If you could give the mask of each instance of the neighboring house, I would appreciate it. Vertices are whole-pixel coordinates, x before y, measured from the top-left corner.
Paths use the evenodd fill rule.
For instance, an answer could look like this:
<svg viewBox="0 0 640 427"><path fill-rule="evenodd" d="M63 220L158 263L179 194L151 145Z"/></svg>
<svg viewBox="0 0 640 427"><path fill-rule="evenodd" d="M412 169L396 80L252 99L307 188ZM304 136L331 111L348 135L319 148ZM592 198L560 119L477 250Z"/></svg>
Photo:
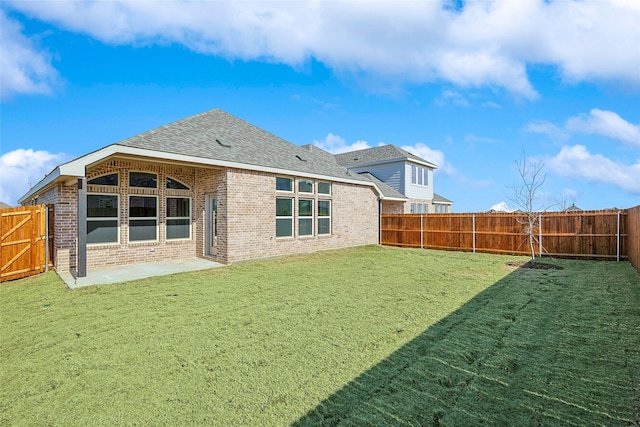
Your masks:
<svg viewBox="0 0 640 427"><path fill-rule="evenodd" d="M76 271L80 277L96 267L172 259L203 257L225 263L290 254L378 243L380 205L405 200L403 196L379 181L351 171L337 163L333 155L315 146L297 146L220 110L216 109L169 124L105 147L58 166L19 200L23 204L54 204L54 245L52 259L58 271Z"/></svg>
<svg viewBox="0 0 640 427"><path fill-rule="evenodd" d="M0 209L10 208L12 207L8 204L0 201Z"/></svg>
<svg viewBox="0 0 640 427"><path fill-rule="evenodd" d="M376 182L382 182L393 190L397 199L401 196L405 200L387 200L382 203L383 213L442 213L451 212L452 201L438 195L434 193L433 172L438 166L393 145L385 145L377 147L338 154L335 156L338 163L352 171L368 176Z"/></svg>
<svg viewBox="0 0 640 427"><path fill-rule="evenodd" d="M576 206L574 202L571 206L565 209L564 208L564 212L579 212L583 211L583 210Z"/></svg>

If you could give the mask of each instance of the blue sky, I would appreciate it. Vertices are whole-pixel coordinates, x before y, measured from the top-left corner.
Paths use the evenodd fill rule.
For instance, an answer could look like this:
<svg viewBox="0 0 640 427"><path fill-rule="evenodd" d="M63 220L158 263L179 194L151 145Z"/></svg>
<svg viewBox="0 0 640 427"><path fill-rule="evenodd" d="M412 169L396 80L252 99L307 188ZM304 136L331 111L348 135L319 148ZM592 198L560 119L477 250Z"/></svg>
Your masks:
<svg viewBox="0 0 640 427"><path fill-rule="evenodd" d="M150 129L214 108L222 109L298 145L313 143L334 153L392 143L439 165L434 178L435 192L453 201L455 212L483 211L499 207L517 208L510 200L510 187L522 184L514 162L523 156L545 164L546 180L539 193L538 207L578 205L582 209L625 208L640 204L640 5L636 0L535 1L488 0L483 2L436 0L395 2L372 1L254 2L123 2L3 1L0 6L1 31L0 200L11 205L56 165Z"/></svg>

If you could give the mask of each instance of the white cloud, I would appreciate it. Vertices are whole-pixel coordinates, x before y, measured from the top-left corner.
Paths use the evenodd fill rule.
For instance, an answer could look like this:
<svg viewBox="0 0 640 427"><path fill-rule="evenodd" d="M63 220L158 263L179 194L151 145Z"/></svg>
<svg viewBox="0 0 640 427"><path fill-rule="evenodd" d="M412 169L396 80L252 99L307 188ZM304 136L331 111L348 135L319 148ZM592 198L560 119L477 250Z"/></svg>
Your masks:
<svg viewBox="0 0 640 427"><path fill-rule="evenodd" d="M498 212L512 212L515 210L510 208L509 208L506 202L505 201L501 201L501 202L495 204L491 206L490 210Z"/></svg>
<svg viewBox="0 0 640 427"><path fill-rule="evenodd" d="M438 174L451 175L455 174L456 172L455 168L450 163L445 160L444 152L439 150L433 149L422 143L417 143L413 145L406 145L399 147L438 166L434 173Z"/></svg>
<svg viewBox="0 0 640 427"><path fill-rule="evenodd" d="M0 201L7 203L13 206L17 205L18 198L25 194L29 189L39 181L56 166L65 160L67 156L61 153L55 154L44 151L35 151L32 149L18 149L0 155Z"/></svg>
<svg viewBox="0 0 640 427"><path fill-rule="evenodd" d="M448 89L442 91L440 95L435 99L434 103L439 106L443 106L451 104L458 106L469 107L470 104L464 97L461 93Z"/></svg>
<svg viewBox="0 0 640 427"><path fill-rule="evenodd" d="M39 51L32 41L21 33L22 28L17 22L8 18L3 10L0 10L0 82L0 99L10 99L16 94L50 94L58 79L58 72L51 66L49 57L44 51Z"/></svg>
<svg viewBox="0 0 640 427"><path fill-rule="evenodd" d="M640 194L640 159L633 165L627 165L615 162L608 158L600 154L592 154L582 145L564 146L559 153L547 161L547 165L552 169L562 175L584 179L594 182L599 182L613 185L633 194Z"/></svg>
<svg viewBox="0 0 640 427"><path fill-rule="evenodd" d="M568 119L565 125L567 129L576 132L605 135L604 136L622 141L640 147L640 125L635 125L626 121L616 113L611 111L601 110L596 108L591 110L589 115L583 114Z"/></svg>
<svg viewBox="0 0 640 427"><path fill-rule="evenodd" d="M445 160L445 156L443 152L439 150L433 149L422 143L417 143L413 145L406 145L399 147L438 166L435 173L441 173L447 175L452 175L456 173L455 168L450 163ZM360 150L375 147L366 141L359 140L349 145L346 140L340 136L329 133L323 140L314 140L313 144L331 153L336 154L352 151ZM382 146L387 144L380 142L376 146Z"/></svg>
<svg viewBox="0 0 640 427"><path fill-rule="evenodd" d="M343 137L329 133L324 139L320 140L314 140L313 144L333 154L336 154L370 148L372 147L367 143L369 142L359 140L352 144L347 144Z"/></svg>
<svg viewBox="0 0 640 427"><path fill-rule="evenodd" d="M568 139L569 135L568 133L559 127L552 123L545 121L539 121L537 122L533 122L528 124L525 128L526 131L546 135L550 138L556 140L564 140Z"/></svg>
<svg viewBox="0 0 640 427"><path fill-rule="evenodd" d="M54 2L6 1L6 6L69 30L89 35L106 43L139 45L178 43L198 52L248 60L267 60L298 66L313 57L338 73L393 85L409 83L449 82L461 88L490 87L505 90L519 97L534 99L539 95L528 79L527 66L534 64L556 66L567 81L614 81L640 85L640 51L637 47L637 30L640 26L640 8L630 0L543 1L490 0L479 2L466 2L456 11L436 1L416 2L342 2L327 1L293 2L146 2L121 0L105 2L58 1Z"/></svg>

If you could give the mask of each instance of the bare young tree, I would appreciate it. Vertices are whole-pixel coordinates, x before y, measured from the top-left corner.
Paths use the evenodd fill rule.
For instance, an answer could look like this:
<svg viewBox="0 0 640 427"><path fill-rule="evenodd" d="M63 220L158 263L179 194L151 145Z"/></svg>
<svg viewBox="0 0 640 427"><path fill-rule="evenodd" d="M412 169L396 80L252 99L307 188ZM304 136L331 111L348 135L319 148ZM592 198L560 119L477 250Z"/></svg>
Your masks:
<svg viewBox="0 0 640 427"><path fill-rule="evenodd" d="M534 230L539 230L539 208L536 203L536 194L545 181L546 175L543 170L545 166L544 162L540 160L527 159L523 151L522 159L515 161L521 181L520 185L509 186L513 193L508 198L521 211L523 216L517 216L516 220L524 226L524 231L528 238L528 242L531 253L531 262L536 263L535 244L541 245Z"/></svg>

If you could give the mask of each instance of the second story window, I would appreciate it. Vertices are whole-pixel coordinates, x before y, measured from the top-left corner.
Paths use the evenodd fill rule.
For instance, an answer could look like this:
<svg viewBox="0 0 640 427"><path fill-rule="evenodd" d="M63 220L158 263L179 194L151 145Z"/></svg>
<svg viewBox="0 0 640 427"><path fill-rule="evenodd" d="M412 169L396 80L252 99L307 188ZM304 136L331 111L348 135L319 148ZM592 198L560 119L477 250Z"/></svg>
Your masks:
<svg viewBox="0 0 640 427"><path fill-rule="evenodd" d="M416 165L411 165L411 183L416 185L427 186L428 184L428 175L429 171L427 168Z"/></svg>

